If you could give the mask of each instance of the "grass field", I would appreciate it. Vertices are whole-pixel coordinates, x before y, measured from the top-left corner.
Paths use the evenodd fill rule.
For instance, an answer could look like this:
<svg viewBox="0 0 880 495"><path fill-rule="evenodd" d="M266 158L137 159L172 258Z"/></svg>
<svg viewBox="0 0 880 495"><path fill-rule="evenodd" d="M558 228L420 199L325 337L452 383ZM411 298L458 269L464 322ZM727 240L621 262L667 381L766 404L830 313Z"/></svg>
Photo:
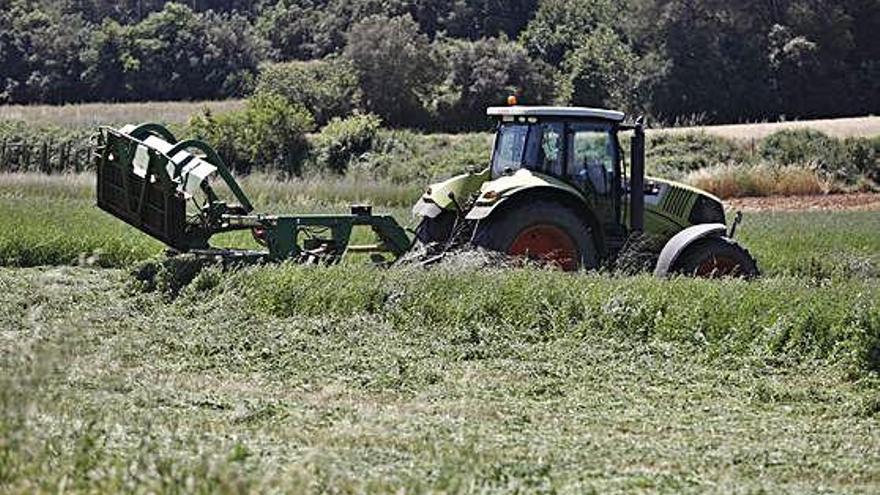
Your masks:
<svg viewBox="0 0 880 495"><path fill-rule="evenodd" d="M241 109L244 100L228 100L226 101L185 102L105 103L91 103L56 106L50 105L0 105L0 120L21 120L33 124L48 124L70 127L96 127L102 125L118 125L136 122L146 122L150 121L177 124L185 123L190 116L207 107L216 112L221 112ZM759 140L779 130L787 129L812 128L835 137L871 137L880 135L880 116L861 117L768 123L678 127L654 130L650 132L672 132L676 133L702 131L723 137L740 140Z"/></svg>
<svg viewBox="0 0 880 495"><path fill-rule="evenodd" d="M807 128L820 131L830 136L839 138L856 137L872 137L880 135L880 117L870 116L864 117L813 120L809 121L796 121L772 123L762 123L685 127L663 129L662 132L684 133L691 132L706 132L710 134L731 139L750 141L759 140L781 130L790 130Z"/></svg>
<svg viewBox="0 0 880 495"><path fill-rule="evenodd" d="M94 209L90 176L0 175L0 365L0 492L109 492L490 493L729 492L746 493L876 493L880 486L880 235L876 212L749 212L739 234L767 275L756 282L679 280L659 281L646 276L572 275L534 269L472 271L460 266L382 270L355 262L336 267L264 266L232 273L206 270L175 299L138 287L126 268L161 251L160 245ZM373 198L378 208L409 221L407 187L367 186L352 179L280 184L253 176L245 186L261 210L274 211L339 211L349 201Z"/></svg>
<svg viewBox="0 0 880 495"><path fill-rule="evenodd" d="M82 127L93 128L104 125L120 125L144 122L161 122L171 124L181 124L187 122L190 116L207 107L217 113L243 108L243 100L227 100L225 101L181 102L108 103L91 103L64 105L0 105L0 120L19 120L34 124L51 125L78 128Z"/></svg>

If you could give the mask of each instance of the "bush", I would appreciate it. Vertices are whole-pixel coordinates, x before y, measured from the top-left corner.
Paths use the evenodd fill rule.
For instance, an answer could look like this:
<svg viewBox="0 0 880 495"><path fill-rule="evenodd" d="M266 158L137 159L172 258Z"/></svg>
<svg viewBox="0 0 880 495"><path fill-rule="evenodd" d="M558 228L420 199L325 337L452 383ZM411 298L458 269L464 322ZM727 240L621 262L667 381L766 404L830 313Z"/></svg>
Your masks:
<svg viewBox="0 0 880 495"><path fill-rule="evenodd" d="M335 172L344 173L351 161L372 150L381 125L381 119L371 114L360 114L344 119L334 118L314 140L314 154L318 163Z"/></svg>
<svg viewBox="0 0 880 495"><path fill-rule="evenodd" d="M846 159L856 170L860 174L876 182L880 183L880 136L876 136L872 138L848 138L843 141Z"/></svg>
<svg viewBox="0 0 880 495"><path fill-rule="evenodd" d="M253 171L280 171L288 175L301 175L303 162L308 154L309 146L305 135L315 127L312 117L302 106L290 105L281 95L259 94L248 100L244 110L214 116L208 110L190 120L191 132L212 144L229 167L239 173L249 173Z"/></svg>
<svg viewBox="0 0 880 495"><path fill-rule="evenodd" d="M648 135L647 156L647 165L650 171L664 177L676 179L696 170L723 164L748 161L744 151L732 140L700 132L677 133L671 132L655 132Z"/></svg>
<svg viewBox="0 0 880 495"><path fill-rule="evenodd" d="M812 167L825 174L837 179L843 179L852 178L855 174L855 169L847 162L845 149L840 141L826 135L819 131L811 129L780 130L761 141L759 152L764 159L780 165L792 165Z"/></svg>
<svg viewBox="0 0 880 495"><path fill-rule="evenodd" d="M387 130L381 131L369 159L361 165L376 177L388 180L396 184L417 184L426 185L433 181L446 179L453 175L472 170L480 170L488 166L492 139L491 134L481 133L453 134L422 134L407 130Z"/></svg>
<svg viewBox="0 0 880 495"><path fill-rule="evenodd" d="M270 93L282 96L291 104L300 105L312 113L317 124L325 126L332 118L349 116L359 105L361 98L357 74L350 62L340 58L327 59L305 62L293 62L269 64L263 65L257 82L257 93Z"/></svg>

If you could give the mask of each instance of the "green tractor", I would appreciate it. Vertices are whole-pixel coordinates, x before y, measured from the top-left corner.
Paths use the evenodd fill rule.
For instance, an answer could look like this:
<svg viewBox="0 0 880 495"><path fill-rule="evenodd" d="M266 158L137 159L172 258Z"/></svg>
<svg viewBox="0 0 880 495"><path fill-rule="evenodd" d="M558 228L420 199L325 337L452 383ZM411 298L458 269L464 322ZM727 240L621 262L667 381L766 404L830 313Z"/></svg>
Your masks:
<svg viewBox="0 0 880 495"><path fill-rule="evenodd" d="M758 275L756 260L733 239L740 218L739 214L728 229L722 201L708 193L676 182L645 176L645 135L642 120L627 124L622 112L588 108L527 106L489 107L487 114L498 121L491 164L487 169L459 175L429 187L412 210L421 220L416 232L417 241L427 246L439 246L441 250L464 238L474 246L517 256L525 256L570 271L608 266L626 253L634 238L654 256L654 273L659 276L674 274L753 277ZM631 133L629 176L619 135L626 132Z"/></svg>

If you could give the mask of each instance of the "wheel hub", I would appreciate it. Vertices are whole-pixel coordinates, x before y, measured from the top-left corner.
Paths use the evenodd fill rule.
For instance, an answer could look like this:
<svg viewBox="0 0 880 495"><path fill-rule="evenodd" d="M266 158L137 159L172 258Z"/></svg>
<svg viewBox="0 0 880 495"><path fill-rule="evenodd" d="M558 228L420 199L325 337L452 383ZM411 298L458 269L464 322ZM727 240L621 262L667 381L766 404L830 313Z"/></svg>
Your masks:
<svg viewBox="0 0 880 495"><path fill-rule="evenodd" d="M573 240L566 232L558 227L547 224L539 224L527 228L518 234L508 250L508 254L527 257L555 265L565 271L575 271L578 267L577 249Z"/></svg>

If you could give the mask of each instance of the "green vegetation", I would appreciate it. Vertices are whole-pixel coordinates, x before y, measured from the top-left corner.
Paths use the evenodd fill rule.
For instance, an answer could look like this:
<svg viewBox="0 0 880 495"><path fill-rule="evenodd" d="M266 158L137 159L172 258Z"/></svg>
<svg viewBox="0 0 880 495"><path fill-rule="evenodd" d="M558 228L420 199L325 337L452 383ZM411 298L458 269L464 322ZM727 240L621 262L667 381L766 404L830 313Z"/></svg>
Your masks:
<svg viewBox="0 0 880 495"><path fill-rule="evenodd" d="M21 174L0 176L0 224L0 230L10 234L0 237L0 264L11 266L71 264L97 264L101 266L125 267L160 253L160 245L94 207L93 178L87 175L53 176ZM764 273L771 276L780 275L818 279L877 278L880 274L880 232L875 228L876 212L816 213L749 213L739 234L757 258ZM414 227L409 208L421 189L408 184L397 185L357 178L356 173L347 177L306 179L280 182L268 176L254 175L243 180L242 185L260 212L343 212L349 204L367 202L377 205L375 209L390 212L404 225ZM221 238L221 244L250 242L248 234Z"/></svg>
<svg viewBox="0 0 880 495"><path fill-rule="evenodd" d="M359 182L389 182L415 189L464 170L485 167L490 156L491 136L482 133L444 134L424 134L413 131L380 129L377 117L358 113L346 119L333 119L317 133L307 134L314 127L307 112L283 96L267 90L246 101L242 109L218 113L206 110L192 118L187 126L179 123L170 125L178 137L199 136L216 146L222 157L238 172L258 171L283 175L313 176L328 172L351 174ZM742 141L700 132L650 132L647 152L649 174L688 182L725 198L748 195L813 194L830 191L875 190L880 179L880 138L855 137L835 138L814 130L785 130L774 133L759 142ZM0 121L0 152L0 172L87 170L91 168L89 129Z"/></svg>
<svg viewBox="0 0 880 495"><path fill-rule="evenodd" d="M754 283L608 278L535 271L381 271L367 267L313 268L288 266L259 268L233 274L205 271L174 301L131 291L125 272L83 269L0 269L0 321L3 325L0 383L0 487L13 492L51 491L182 490L224 492L287 490L308 493L469 491L562 493L656 491L672 493L723 490L873 492L880 481L880 451L875 440L880 408L876 358L880 332L880 290L875 281L850 281L818 286L801 279L771 279Z"/></svg>
<svg viewBox="0 0 880 495"><path fill-rule="evenodd" d="M344 174L353 160L359 159L373 150L382 121L374 115L355 115L346 119L333 119L328 125L324 127L314 140L314 155L318 165L322 165L335 172Z"/></svg>
<svg viewBox="0 0 880 495"><path fill-rule="evenodd" d="M880 482L880 452L876 440L880 406L880 243L875 212L748 214L739 234L767 275L758 281L655 280L649 276L573 275L531 268L475 271L455 262L430 269L408 267L380 270L359 259L336 267L266 266L230 272L208 267L172 298L172 277L184 274L186 263L157 276L155 286L135 281L129 269L162 253L160 245L94 208L91 176L1 175L0 180L0 339L0 490L7 492L73 491L188 491L407 492L696 492L708 490L874 492ZM278 211L340 211L346 202L369 200L406 222L415 189L362 179L353 171L344 177L281 182L257 174L243 181L259 209ZM246 242L246 235L221 241Z"/></svg>
<svg viewBox="0 0 880 495"><path fill-rule="evenodd" d="M302 164L308 156L309 145L305 134L313 129L314 123L311 114L302 107L289 104L284 98L270 93L256 95L248 100L244 109L217 115L206 111L190 120L188 133L212 144L225 163L236 172L247 174L254 171L269 172L278 172L288 175L302 175Z"/></svg>
<svg viewBox="0 0 880 495"><path fill-rule="evenodd" d="M0 103L179 100L212 99L250 95L255 86L273 87L307 107L319 124L359 111L379 115L391 127L409 126L434 131L486 129L488 122L475 120L487 104L500 104L509 93L519 93L525 102L614 107L647 114L657 121L737 122L876 114L880 108L876 62L880 57L874 35L880 26L873 1L845 0L831 4L804 0L727 2L680 0L518 0L501 2L485 0L262 0L138 1L1 0L0 5Z"/></svg>

